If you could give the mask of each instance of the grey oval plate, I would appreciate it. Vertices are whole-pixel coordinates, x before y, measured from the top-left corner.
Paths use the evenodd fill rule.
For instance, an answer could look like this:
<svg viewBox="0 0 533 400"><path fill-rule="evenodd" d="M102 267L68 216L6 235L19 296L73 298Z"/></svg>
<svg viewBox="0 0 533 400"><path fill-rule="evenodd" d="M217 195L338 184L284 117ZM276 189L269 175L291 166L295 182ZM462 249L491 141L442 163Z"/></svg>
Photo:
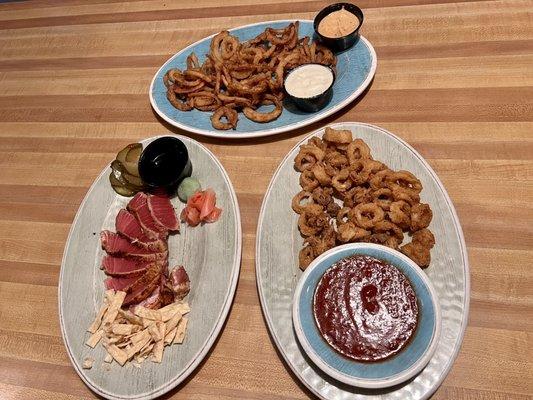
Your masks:
<svg viewBox="0 0 533 400"><path fill-rule="evenodd" d="M442 315L442 329L435 353L427 367L412 380L392 388L371 390L352 387L341 383L326 375L305 355L298 342L293 328L291 311L293 294L301 273L298 267L298 254L303 242L297 227L297 216L291 208L292 197L299 192L299 175L292 165L300 145L314 135L322 135L324 130L320 129L305 138L292 149L275 172L263 201L257 230L256 249L256 267L257 283L263 312L274 341L288 365L299 379L316 395L324 399L427 399L443 381L458 353L464 334L468 318L470 288L468 259L462 230L452 203L441 182L426 161L411 147L396 136L376 126L358 123L339 123L330 126L337 129L350 129L354 137L361 138L371 147L373 158L383 162L393 169L403 169L411 171L421 180L424 188L421 194L422 201L431 204L434 215L430 228L436 237L436 245L433 249L431 266L425 270L438 294Z"/></svg>
<svg viewBox="0 0 533 400"><path fill-rule="evenodd" d="M108 181L109 165L100 175L89 190L79 209L72 225L63 256L59 285L59 312L62 335L72 364L84 382L96 393L110 399L151 399L163 394L182 382L196 367L206 355L221 329L228 314L234 295L239 274L241 257L241 230L239 206L233 187L222 165L207 148L189 138L178 136L186 145L193 165L193 175L199 179L203 187L212 187L217 195L217 205L223 208L221 218L215 223L193 228L182 225L180 234L169 236L169 266L184 265L190 277L191 289L188 299L191 308L187 335L183 345L166 347L162 364L145 361L140 369L128 365L123 368L114 362L108 372L102 367L104 352L101 346L91 349L83 343L88 338L86 330L94 318L103 298L105 274L98 268L103 255L99 241L99 232L103 229L114 229L114 219L119 209L125 207L130 198L119 196L112 189ZM95 361L93 368L89 370L81 369L85 356L93 357ZM178 212L184 207L176 197L172 201ZM156 138L143 141L144 146Z"/></svg>

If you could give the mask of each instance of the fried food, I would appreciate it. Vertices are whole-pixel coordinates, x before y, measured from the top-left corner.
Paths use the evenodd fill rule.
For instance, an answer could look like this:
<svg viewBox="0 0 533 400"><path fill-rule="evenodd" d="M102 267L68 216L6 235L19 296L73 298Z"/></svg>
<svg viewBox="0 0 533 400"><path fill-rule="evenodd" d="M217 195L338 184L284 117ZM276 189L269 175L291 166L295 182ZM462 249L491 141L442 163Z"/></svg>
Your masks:
<svg viewBox="0 0 533 400"><path fill-rule="evenodd" d="M277 119L283 112L282 100L284 96L283 81L287 71L302 64L317 63L325 65L335 69L336 57L329 49L311 41L309 37L298 38L299 21L296 21L281 29L268 28L256 37L246 42L241 42L227 31L222 31L213 37L205 60L201 65L196 54L192 53L187 57L186 67L183 71L175 68L168 70L162 79L167 89L167 99L179 111L188 111L195 109L202 111L214 111L211 121L214 128L218 130L236 129L238 119L237 112L242 111L245 117L255 122L264 123ZM269 111L257 110L260 106L274 105L273 109ZM224 117L227 122L221 121Z"/></svg>
<svg viewBox="0 0 533 400"><path fill-rule="evenodd" d="M420 194L422 187L421 181L408 171L393 171L380 161L373 160L369 146L361 139L353 139L350 130L337 130L327 127L322 138L313 136L307 143L300 146L300 150L295 159L295 169L301 173L299 182L302 189L292 200L292 208L299 215L298 224L301 235L305 238L304 245L299 254L299 267L305 269L318 255L338 245L351 242L365 242L381 244L401 251L423 268L429 266L431 258L430 251L435 244L435 238L428 228L433 216L430 205L420 202ZM404 243L405 233L411 234L411 242Z"/></svg>

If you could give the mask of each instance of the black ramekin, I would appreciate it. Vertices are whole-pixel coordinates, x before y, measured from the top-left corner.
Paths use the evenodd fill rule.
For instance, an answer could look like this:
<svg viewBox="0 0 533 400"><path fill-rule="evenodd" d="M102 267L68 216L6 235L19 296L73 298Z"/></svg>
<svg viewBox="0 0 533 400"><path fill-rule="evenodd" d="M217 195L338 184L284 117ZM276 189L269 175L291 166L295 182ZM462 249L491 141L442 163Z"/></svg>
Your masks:
<svg viewBox="0 0 533 400"><path fill-rule="evenodd" d="M316 112L323 108L328 104L332 97L333 93L333 86L335 82L336 76L334 70L328 66L322 64L314 63L306 63L308 64L303 64L293 69L286 74L283 85L284 91L288 99L294 103L300 110L307 112ZM299 68L306 66L311 64L317 64L329 69L332 73L333 77L333 80L330 86L323 92L315 96L307 98L303 98L292 95L287 91L285 86L285 82L289 75Z"/></svg>
<svg viewBox="0 0 533 400"><path fill-rule="evenodd" d="M324 8L318 13L314 20L314 30L321 43L335 51L342 51L347 49L354 45L359 36L359 30L363 23L364 17L362 10L354 4L348 3L335 3ZM340 38L332 38L321 35L318 30L319 25L323 18L329 14L343 8L353 14L359 19L359 24L354 31Z"/></svg>

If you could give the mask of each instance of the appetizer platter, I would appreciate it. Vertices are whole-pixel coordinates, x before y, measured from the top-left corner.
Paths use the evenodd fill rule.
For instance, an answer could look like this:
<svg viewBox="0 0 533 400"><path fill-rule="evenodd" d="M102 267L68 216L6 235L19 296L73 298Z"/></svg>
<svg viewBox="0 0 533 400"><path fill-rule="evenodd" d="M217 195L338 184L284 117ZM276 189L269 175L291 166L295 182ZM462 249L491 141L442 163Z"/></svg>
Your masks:
<svg viewBox="0 0 533 400"><path fill-rule="evenodd" d="M167 122L179 128L206 136L225 138L245 138L272 135L303 127L329 116L347 105L359 96L367 87L375 74L377 63L376 53L368 40L357 34L363 18L351 14L357 23L347 47L326 46L317 41L313 21L301 20L287 20L263 22L244 26L221 32L201 40L180 51L166 62L155 75L150 86L150 101L155 111ZM301 76L317 80L316 92L301 93Z"/></svg>
<svg viewBox="0 0 533 400"><path fill-rule="evenodd" d="M164 394L186 379L206 355L223 326L233 299L239 274L241 251L241 231L239 207L233 187L223 167L211 152L194 140L174 135L151 138L125 147L95 181L81 204L72 226L65 248L59 281L59 310L62 335L72 364L84 382L97 394L110 399L148 399Z"/></svg>
<svg viewBox="0 0 533 400"><path fill-rule="evenodd" d="M453 206L444 188L431 168L413 148L392 134L375 126L358 123L338 123L319 130L306 137L291 150L275 172L263 201L257 230L256 253L256 270L258 290L267 325L280 352L297 377L316 395L325 399L350 398L429 398L444 379L458 353L467 323L470 291L468 260L462 230ZM396 331L387 345L359 336L357 328L339 336L339 330L358 323L366 315L365 327L375 324L374 337L385 337ZM343 287L348 282L361 282L349 288L360 292L362 303L347 298L328 304L330 287ZM360 310L352 320L336 325L346 312L336 308L344 301L351 310ZM389 315L404 315L404 323L380 333L391 321ZM389 290L394 301L383 299L376 303L376 289L380 293ZM372 281L372 274L386 274L387 280ZM351 259L359 254L368 265ZM406 291L404 301L399 296L398 287ZM355 265L367 272L358 276ZM403 303L403 313L394 307ZM356 344L347 343L350 334ZM393 265L390 270L384 261ZM389 321L384 325L376 321Z"/></svg>

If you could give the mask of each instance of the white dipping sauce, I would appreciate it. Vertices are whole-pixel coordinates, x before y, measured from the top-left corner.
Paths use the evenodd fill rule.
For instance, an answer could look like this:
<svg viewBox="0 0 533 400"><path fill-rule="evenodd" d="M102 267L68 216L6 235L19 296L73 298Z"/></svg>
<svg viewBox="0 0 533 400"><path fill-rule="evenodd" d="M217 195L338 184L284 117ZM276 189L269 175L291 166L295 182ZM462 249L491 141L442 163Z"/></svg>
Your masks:
<svg viewBox="0 0 533 400"><path fill-rule="evenodd" d="M285 80L285 89L292 96L300 98L310 98L321 94L329 88L334 79L332 71L327 67L317 64L308 64L297 68L288 74Z"/></svg>

